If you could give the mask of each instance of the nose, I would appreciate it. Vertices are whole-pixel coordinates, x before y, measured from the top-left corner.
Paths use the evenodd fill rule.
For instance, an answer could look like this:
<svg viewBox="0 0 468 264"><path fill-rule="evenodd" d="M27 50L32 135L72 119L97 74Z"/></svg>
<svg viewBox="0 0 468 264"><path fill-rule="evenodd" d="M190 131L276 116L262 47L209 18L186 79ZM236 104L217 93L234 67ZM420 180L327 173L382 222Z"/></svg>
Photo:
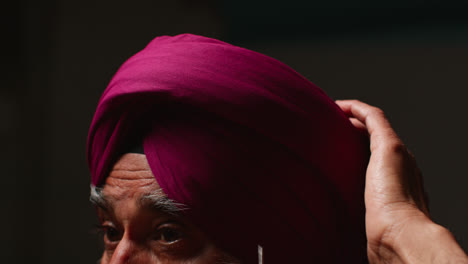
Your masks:
<svg viewBox="0 0 468 264"><path fill-rule="evenodd" d="M152 257L150 251L144 248L144 247L125 237L119 242L114 252L109 263L110 264L131 264L135 263L144 264L151 264L156 263Z"/></svg>

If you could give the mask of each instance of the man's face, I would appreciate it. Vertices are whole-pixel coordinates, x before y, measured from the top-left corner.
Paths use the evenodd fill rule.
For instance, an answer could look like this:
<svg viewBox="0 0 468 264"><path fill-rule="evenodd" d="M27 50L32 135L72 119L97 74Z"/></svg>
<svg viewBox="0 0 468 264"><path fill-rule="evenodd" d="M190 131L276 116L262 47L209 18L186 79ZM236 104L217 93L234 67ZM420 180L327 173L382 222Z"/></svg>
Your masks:
<svg viewBox="0 0 468 264"><path fill-rule="evenodd" d="M107 178L102 192L103 202L97 206L100 223L104 231L104 252L100 263L214 263L239 263L218 248L198 229L185 219L169 212L165 212L164 208L155 205L154 200L164 200L164 196L149 167L145 155L139 154L125 154L115 165Z"/></svg>

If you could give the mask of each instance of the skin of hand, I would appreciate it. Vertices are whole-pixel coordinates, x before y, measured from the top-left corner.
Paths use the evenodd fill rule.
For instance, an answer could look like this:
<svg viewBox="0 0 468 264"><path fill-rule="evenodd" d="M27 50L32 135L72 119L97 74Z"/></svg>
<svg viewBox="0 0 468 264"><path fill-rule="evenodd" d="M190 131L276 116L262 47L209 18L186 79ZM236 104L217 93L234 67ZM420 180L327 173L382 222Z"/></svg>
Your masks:
<svg viewBox="0 0 468 264"><path fill-rule="evenodd" d="M368 257L370 263L468 263L468 258L449 231L431 220L428 209L427 197L423 187L422 176L414 157L408 150L391 126L382 110L356 100L337 100L337 104L350 119L353 125L369 135L371 155L366 174L365 196L366 214L366 232L368 243Z"/></svg>

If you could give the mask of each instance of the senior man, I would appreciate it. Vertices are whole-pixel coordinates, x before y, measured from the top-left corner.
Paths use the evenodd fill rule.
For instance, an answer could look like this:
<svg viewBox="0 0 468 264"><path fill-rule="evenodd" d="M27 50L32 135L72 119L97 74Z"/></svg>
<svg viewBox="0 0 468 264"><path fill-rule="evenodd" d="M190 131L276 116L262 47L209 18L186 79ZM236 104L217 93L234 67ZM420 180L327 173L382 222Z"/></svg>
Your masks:
<svg viewBox="0 0 468 264"><path fill-rule="evenodd" d="M158 37L122 65L101 97L88 137L88 163L92 176L91 199L96 205L100 222L105 231L102 263L357 263L385 261L395 257L402 261L413 261L414 254L405 255L406 250L415 240L404 243L404 236L396 230L423 230L424 238L444 238L448 249L440 252L465 260L465 255L447 231L429 221L420 177L410 157L382 115L374 114L373 108L359 102L338 102L343 110L316 86L282 63L264 55L209 38L187 34L171 37ZM371 153L369 167L369 137L362 129L367 129L371 137ZM395 238L402 238L403 247L394 246ZM364 208L364 184L366 189Z"/></svg>

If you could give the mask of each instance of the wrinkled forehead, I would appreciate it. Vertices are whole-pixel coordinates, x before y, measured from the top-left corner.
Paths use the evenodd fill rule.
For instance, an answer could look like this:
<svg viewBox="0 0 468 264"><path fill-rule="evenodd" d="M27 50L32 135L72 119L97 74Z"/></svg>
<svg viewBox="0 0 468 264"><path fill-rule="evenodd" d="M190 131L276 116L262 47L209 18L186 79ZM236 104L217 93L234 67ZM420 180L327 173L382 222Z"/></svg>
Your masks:
<svg viewBox="0 0 468 264"><path fill-rule="evenodd" d="M94 204L107 211L112 211L118 208L130 206L134 208L142 208L151 209L153 212L164 213L172 215L179 215L179 212L186 209L185 205L178 203L168 198L156 180L149 167L145 154L127 153L122 156L114 165L102 188L92 189L91 199Z"/></svg>
<svg viewBox="0 0 468 264"><path fill-rule="evenodd" d="M113 176L117 173L121 172L122 173L129 172L127 173L137 172L141 173L141 177L148 177L147 173L152 173L146 157L144 154L136 153L126 153L121 156L114 164L108 176L109 177Z"/></svg>
<svg viewBox="0 0 468 264"><path fill-rule="evenodd" d="M161 188L155 179L144 154L128 153L121 156L113 166L107 178L103 187L103 194L108 197L114 197L117 199L130 198L138 196L139 197L156 191Z"/></svg>

